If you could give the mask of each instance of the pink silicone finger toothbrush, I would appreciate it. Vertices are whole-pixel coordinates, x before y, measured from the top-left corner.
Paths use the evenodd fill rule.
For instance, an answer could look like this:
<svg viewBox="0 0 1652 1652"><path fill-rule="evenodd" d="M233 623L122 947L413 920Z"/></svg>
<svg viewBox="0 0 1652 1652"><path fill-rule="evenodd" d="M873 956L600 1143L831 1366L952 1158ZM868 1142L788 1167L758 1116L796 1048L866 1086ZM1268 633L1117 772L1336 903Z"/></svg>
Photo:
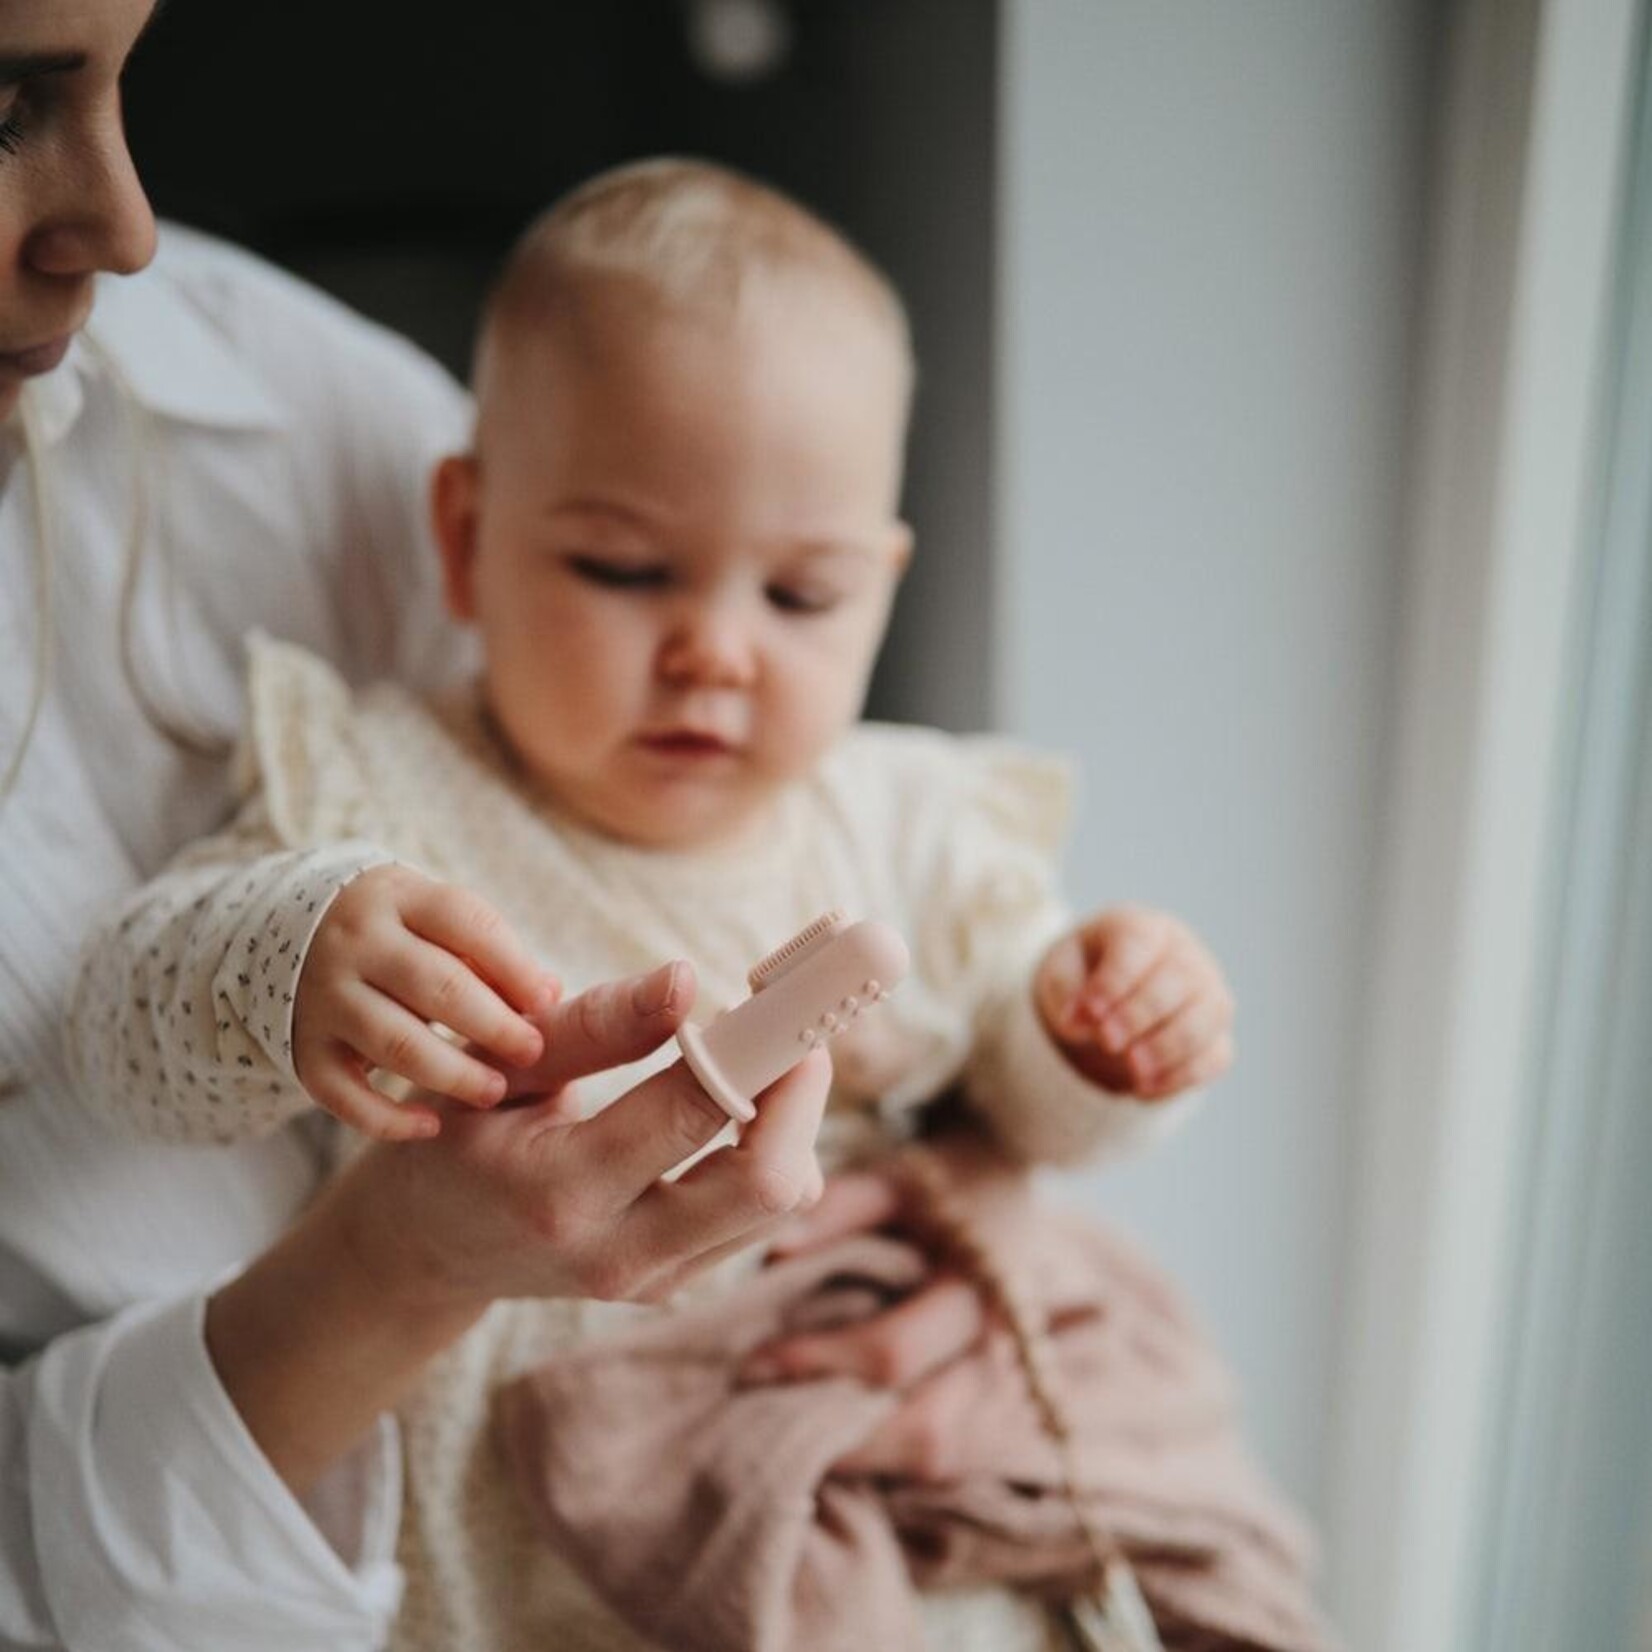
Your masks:
<svg viewBox="0 0 1652 1652"><path fill-rule="evenodd" d="M676 1037L686 1062L707 1092L740 1124L756 1117L752 1098L805 1057L811 1049L848 1027L867 1006L879 1002L906 975L911 963L906 943L891 926L871 919L851 924L835 909L817 919L754 966L748 976L752 996L703 1027L683 1025Z"/></svg>

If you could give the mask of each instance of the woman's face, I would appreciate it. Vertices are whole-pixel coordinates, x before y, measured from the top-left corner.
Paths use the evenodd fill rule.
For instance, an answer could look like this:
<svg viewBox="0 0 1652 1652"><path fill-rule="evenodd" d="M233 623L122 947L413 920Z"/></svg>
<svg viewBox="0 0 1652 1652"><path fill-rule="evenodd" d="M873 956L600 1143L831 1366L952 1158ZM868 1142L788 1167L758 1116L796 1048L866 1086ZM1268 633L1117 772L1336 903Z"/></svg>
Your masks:
<svg viewBox="0 0 1652 1652"><path fill-rule="evenodd" d="M55 368L91 310L94 276L100 271L130 273L143 267L154 254L154 220L125 144L118 83L128 56L154 9L155 0L0 0L0 419L11 413L26 379Z"/></svg>

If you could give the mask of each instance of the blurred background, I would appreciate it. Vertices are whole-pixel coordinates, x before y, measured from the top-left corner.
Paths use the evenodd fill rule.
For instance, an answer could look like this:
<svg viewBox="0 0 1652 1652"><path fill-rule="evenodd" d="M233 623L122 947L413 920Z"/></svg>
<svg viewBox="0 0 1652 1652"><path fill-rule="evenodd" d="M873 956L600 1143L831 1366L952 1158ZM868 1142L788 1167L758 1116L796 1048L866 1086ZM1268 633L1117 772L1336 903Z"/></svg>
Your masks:
<svg viewBox="0 0 1652 1652"><path fill-rule="evenodd" d="M910 304L923 382L910 456L908 510L935 553L916 568L876 692L880 714L976 728L991 719L990 567L999 7L984 0L814 0L800 4L603 0L533 6L490 0L463 6L295 0L256 10L176 0L155 26L128 85L130 138L159 212L251 246L418 340L464 378L481 297L505 251L531 216L589 175L626 158L671 152L713 157L779 184L844 229L885 268Z"/></svg>
<svg viewBox="0 0 1652 1652"><path fill-rule="evenodd" d="M1128 1226L1179 1277L1235 1366L1257 1450L1323 1531L1332 1604L1357 1648L1649 1647L1652 1480L1652 1105L1652 800L1652 347L1645 6L1623 0L610 0L235 7L171 0L129 77L131 141L160 212L238 239L415 337L462 376L481 290L516 229L561 190L616 160L666 150L718 157L789 189L844 228L896 279L913 312L921 372L907 506L920 546L874 690L874 715L1009 732L1075 754L1086 779L1068 867L1076 904L1147 900L1187 917L1227 963L1240 1001L1239 1063L1184 1134L1150 1161L1066 1179L1058 1194Z"/></svg>

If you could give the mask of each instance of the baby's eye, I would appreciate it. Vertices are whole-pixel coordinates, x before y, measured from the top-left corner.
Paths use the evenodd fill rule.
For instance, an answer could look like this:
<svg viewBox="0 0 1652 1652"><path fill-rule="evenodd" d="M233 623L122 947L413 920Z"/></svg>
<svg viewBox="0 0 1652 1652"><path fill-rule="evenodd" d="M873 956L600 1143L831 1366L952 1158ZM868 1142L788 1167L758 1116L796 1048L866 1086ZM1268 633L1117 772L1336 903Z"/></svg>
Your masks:
<svg viewBox="0 0 1652 1652"><path fill-rule="evenodd" d="M589 583L609 589L629 590L662 588L669 582L670 570L665 565L635 563L611 560L586 554L573 554L566 558L567 565L576 576Z"/></svg>
<svg viewBox="0 0 1652 1652"><path fill-rule="evenodd" d="M6 88L0 87L0 154L14 154L22 142L24 130L21 118L21 100L16 87Z"/></svg>
<svg viewBox="0 0 1652 1652"><path fill-rule="evenodd" d="M785 584L775 584L767 587L765 593L770 605L780 612L799 615L817 615L827 613L837 605L839 598L836 592L824 588Z"/></svg>

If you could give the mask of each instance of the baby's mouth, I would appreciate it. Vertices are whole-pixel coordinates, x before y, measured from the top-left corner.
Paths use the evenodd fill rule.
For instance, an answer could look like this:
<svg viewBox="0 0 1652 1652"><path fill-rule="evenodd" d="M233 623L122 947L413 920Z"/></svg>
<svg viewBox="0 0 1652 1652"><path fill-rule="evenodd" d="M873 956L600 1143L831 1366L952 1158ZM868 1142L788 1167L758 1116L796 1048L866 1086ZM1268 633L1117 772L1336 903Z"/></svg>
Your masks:
<svg viewBox="0 0 1652 1652"><path fill-rule="evenodd" d="M733 743L711 732L686 729L657 731L639 736L639 742L645 749L664 755L687 757L703 756L707 757L733 755L737 749Z"/></svg>

